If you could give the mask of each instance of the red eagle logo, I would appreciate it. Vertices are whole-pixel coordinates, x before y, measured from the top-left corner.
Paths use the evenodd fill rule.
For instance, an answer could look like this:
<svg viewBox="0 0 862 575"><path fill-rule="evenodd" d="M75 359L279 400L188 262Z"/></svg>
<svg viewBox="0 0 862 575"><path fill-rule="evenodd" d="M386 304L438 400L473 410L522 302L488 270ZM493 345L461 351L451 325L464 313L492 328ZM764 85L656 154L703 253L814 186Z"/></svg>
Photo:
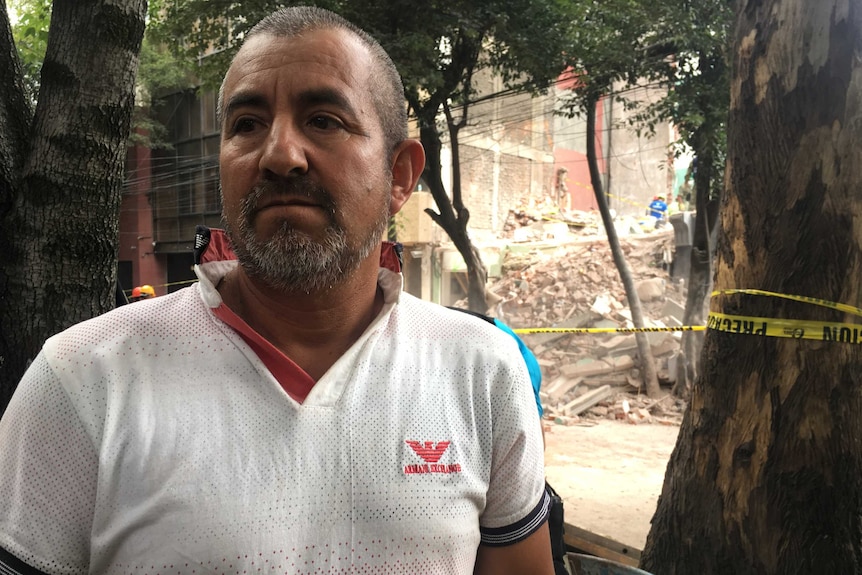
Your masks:
<svg viewBox="0 0 862 575"><path fill-rule="evenodd" d="M406 440L407 445L425 462L433 464L438 462L450 444L450 441L438 441L435 446L434 441L425 441L424 443L412 440Z"/></svg>

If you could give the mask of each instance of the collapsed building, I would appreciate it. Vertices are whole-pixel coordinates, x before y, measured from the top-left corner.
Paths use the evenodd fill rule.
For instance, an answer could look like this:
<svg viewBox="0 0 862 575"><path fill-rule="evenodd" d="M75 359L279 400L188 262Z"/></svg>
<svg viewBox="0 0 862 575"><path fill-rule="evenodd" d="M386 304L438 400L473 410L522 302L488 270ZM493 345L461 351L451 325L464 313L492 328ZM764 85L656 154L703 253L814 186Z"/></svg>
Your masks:
<svg viewBox="0 0 862 575"><path fill-rule="evenodd" d="M587 419L604 417L638 423L679 423L685 402L670 395L656 402L643 394L634 333L614 333L615 328L633 328L626 295L598 214L592 211L544 216L517 210L511 213L503 240L507 241L499 259L499 272L488 282L490 312L516 330L535 354L543 371L542 399L547 420L567 425ZM667 328L681 326L686 294L685 279L672 273L679 239L670 225L656 231L654 222L625 217L616 220L621 246L635 279L647 327ZM647 334L661 384L669 387L674 383L681 336L680 331L658 331ZM540 333L545 328L566 328L583 330L576 333ZM453 305L467 307L464 298Z"/></svg>

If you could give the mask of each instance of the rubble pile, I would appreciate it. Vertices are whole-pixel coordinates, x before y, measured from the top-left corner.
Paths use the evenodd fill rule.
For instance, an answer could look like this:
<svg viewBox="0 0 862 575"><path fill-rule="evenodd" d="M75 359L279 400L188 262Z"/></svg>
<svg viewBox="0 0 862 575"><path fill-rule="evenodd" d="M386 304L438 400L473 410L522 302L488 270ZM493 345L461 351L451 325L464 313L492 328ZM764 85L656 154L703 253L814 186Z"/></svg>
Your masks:
<svg viewBox="0 0 862 575"><path fill-rule="evenodd" d="M555 210L542 212L535 209L522 208L509 211L508 216L503 228L503 237L519 241L527 241L541 238L542 225L535 225L547 222L561 223L576 233L597 234L604 228L600 216L597 212L589 212L574 210L559 211Z"/></svg>
<svg viewBox="0 0 862 575"><path fill-rule="evenodd" d="M610 328L633 327L624 288L605 237L590 235L582 232L566 240L507 252L501 276L488 289L500 299L491 312L514 328ZM635 335L612 333L524 333L520 335L537 356L543 372L542 398L547 420L566 425L602 418L621 420L634 424L647 423L679 424L685 406L681 399L669 395L659 400L647 399L642 388ZM634 278L647 327L664 327L681 325L685 299L685 287L671 281L666 270L674 242L672 229L645 234L620 237L621 246ZM662 385L671 386L675 380L677 356L682 333L666 331L647 333ZM537 226L533 223L525 226L535 230Z"/></svg>
<svg viewBox="0 0 862 575"><path fill-rule="evenodd" d="M623 311L626 307L626 294L606 238L590 237L545 248L535 248L528 251L508 251L505 256L501 277L488 286L490 291L500 298L493 313L514 327L521 328L560 327L587 327L587 322L598 319L591 316ZM638 287L639 295L645 312L660 312L664 301L668 296L680 299L683 295L680 287L670 281L664 265L665 255L673 247L673 236L671 231L644 236L621 238L622 251ZM574 319L583 325L558 325L564 322L570 322Z"/></svg>

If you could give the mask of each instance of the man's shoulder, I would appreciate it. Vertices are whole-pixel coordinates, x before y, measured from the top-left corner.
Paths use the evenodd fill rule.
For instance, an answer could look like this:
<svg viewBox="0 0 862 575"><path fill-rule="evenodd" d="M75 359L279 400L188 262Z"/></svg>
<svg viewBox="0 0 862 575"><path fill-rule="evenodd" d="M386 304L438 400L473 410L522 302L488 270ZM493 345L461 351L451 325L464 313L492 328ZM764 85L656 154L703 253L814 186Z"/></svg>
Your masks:
<svg viewBox="0 0 862 575"><path fill-rule="evenodd" d="M484 343L483 347L504 348L515 340L496 326L493 320L481 314L470 313L422 300L408 294L403 294L400 303L399 321L403 327L415 330L430 338L436 335L448 341L463 341L468 347L478 342Z"/></svg>
<svg viewBox="0 0 862 575"><path fill-rule="evenodd" d="M191 318L196 315L200 316L203 306L196 288L192 286L167 295L123 305L105 313L73 325L48 339L45 344L45 348L49 353L60 348L70 351L80 349L91 350L109 345L124 345L129 342L140 343L150 339L154 340L185 331Z"/></svg>
<svg viewBox="0 0 862 575"><path fill-rule="evenodd" d="M474 325L483 323L488 324L488 322L482 320L482 315L471 312L464 313L465 310L457 309L417 298L417 297L405 292L401 296L400 303L402 308L409 313L431 318L437 320L460 325Z"/></svg>

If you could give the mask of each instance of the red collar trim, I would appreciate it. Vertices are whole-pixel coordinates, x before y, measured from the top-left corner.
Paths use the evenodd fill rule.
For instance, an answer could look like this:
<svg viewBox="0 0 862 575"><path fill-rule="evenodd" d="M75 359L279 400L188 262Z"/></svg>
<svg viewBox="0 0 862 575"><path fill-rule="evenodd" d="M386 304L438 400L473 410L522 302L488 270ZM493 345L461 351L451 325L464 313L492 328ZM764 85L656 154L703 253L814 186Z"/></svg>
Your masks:
<svg viewBox="0 0 862 575"><path fill-rule="evenodd" d="M213 309L213 313L239 334L275 378L287 394L300 404L305 400L316 382L301 368L286 355L255 331L223 302L219 307ZM205 247L200 255L200 265L212 262L237 260L223 229L210 229L209 243ZM380 266L396 273L401 273L400 256L401 245L387 241L382 243L380 259Z"/></svg>
<svg viewBox="0 0 862 575"><path fill-rule="evenodd" d="M301 368L286 355L255 331L243 320L224 304L212 310L215 315L238 333L267 368L287 394L298 403L303 403L315 384L314 380Z"/></svg>
<svg viewBox="0 0 862 575"><path fill-rule="evenodd" d="M209 244L200 256L200 263L203 264L215 261L229 261L237 259L236 255L231 246L223 230L211 227ZM385 241L382 244L380 259L380 266L396 273L401 273L400 255L399 257L401 246L393 242Z"/></svg>

